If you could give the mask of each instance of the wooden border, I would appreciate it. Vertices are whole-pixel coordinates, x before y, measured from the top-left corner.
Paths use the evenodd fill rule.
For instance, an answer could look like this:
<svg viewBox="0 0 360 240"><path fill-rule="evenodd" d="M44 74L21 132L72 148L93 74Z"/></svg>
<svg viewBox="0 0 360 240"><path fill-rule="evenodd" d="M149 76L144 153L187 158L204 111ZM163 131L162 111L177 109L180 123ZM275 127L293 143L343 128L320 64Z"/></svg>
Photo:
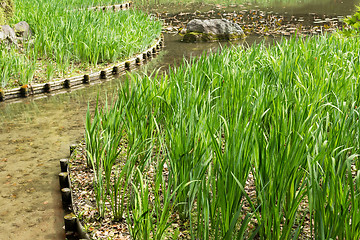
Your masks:
<svg viewBox="0 0 360 240"><path fill-rule="evenodd" d="M68 78L56 81L46 83L30 85L24 85L19 88L17 88L6 90L0 90L0 102L12 99L19 98L25 98L27 97L41 94L52 93L59 90L68 89L84 84L88 84L94 81L105 80L110 76L121 75L128 71L141 65L145 63L145 61L153 57L160 51L163 46L163 36L160 38L155 40L154 44L152 45L146 50L134 56L133 57L118 64L113 65L100 71L95 72Z"/></svg>
<svg viewBox="0 0 360 240"><path fill-rule="evenodd" d="M133 4L133 2L129 1L131 2L126 2L121 4L117 4L102 6L97 6L85 8L83 8L68 10L69 11L80 11L85 10L102 11L109 11L113 10L114 11L118 11L130 9Z"/></svg>
<svg viewBox="0 0 360 240"><path fill-rule="evenodd" d="M100 6L86 8L88 9L86 10L102 11L100 10L107 11L112 10L116 11L128 9L132 6L132 2L128 2L121 4L117 4L105 6Z"/></svg>
<svg viewBox="0 0 360 240"><path fill-rule="evenodd" d="M75 237L78 239L90 239L89 235L85 232L83 227L80 221L76 216L73 206L73 199L71 185L70 174L69 163L69 159L60 159L60 165L61 171L59 174L59 179L61 195L64 212L64 221L65 231L66 237ZM76 145L70 145L70 157L76 148Z"/></svg>

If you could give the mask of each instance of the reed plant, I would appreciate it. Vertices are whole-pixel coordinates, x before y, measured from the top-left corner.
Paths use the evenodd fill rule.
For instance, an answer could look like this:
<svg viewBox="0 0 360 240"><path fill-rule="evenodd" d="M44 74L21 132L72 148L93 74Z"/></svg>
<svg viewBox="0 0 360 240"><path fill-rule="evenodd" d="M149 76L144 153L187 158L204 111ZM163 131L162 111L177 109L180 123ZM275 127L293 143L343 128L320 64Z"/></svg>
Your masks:
<svg viewBox="0 0 360 240"><path fill-rule="evenodd" d="M29 84L32 80L35 73L35 69L36 63L33 59L27 57L17 52L17 49L14 47L6 47L3 45L0 49L0 59L3 59L0 63L1 77L1 87L4 89L9 86L11 87L24 84Z"/></svg>
<svg viewBox="0 0 360 240"><path fill-rule="evenodd" d="M73 8L80 7L87 7L102 6L106 6L114 4L120 4L127 1L121 0L67 0L66 3L69 6Z"/></svg>
<svg viewBox="0 0 360 240"><path fill-rule="evenodd" d="M32 70L28 73L27 68L39 70L44 69L41 75L37 74L36 79L43 78L42 81L49 81L56 78L74 74L75 70L81 67L93 68L99 65L113 63L127 58L145 49L161 34L161 22L153 20L146 14L136 10L122 11L115 12L111 11L106 12L89 10L71 11L81 6L90 6L94 4L107 4L112 1L52 1L38 0L34 1L26 0L20 0L16 2L16 12L11 22L27 21L34 33L34 39L23 44L23 49L14 49L2 48L0 54L2 65L6 65L8 80L1 80L1 85L8 87L16 85L15 80L22 83L31 82L35 77ZM19 70L24 72L17 76Z"/></svg>
<svg viewBox="0 0 360 240"><path fill-rule="evenodd" d="M285 40L272 46L254 45L247 49L240 47L225 48L218 52L187 61L163 75L157 73L147 76L134 76L122 85L111 112L101 112L109 121L93 121L100 129L105 129L105 123L110 129L120 118L123 125L122 136L128 144L124 149L129 167L123 164L113 166L115 179L121 175L127 197L121 202L133 237L141 239L147 237L162 239L172 235L174 223L185 229L184 234L193 239L294 239L303 238L326 239L358 239L360 234L358 213L359 203L359 114L358 109L360 93L358 78L360 66L359 38L344 38L339 35L326 35L316 37ZM118 175L125 169L128 173Z"/></svg>

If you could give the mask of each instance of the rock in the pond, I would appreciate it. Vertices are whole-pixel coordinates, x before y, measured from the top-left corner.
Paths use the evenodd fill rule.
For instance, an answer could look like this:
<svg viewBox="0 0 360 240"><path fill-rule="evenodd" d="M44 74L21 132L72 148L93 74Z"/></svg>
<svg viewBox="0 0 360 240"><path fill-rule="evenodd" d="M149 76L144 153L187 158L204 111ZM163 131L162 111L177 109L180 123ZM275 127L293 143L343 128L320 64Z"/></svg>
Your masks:
<svg viewBox="0 0 360 240"><path fill-rule="evenodd" d="M26 21L22 21L16 24L15 23L14 29L17 37L24 39L27 39L32 36L32 32L29 25Z"/></svg>
<svg viewBox="0 0 360 240"><path fill-rule="evenodd" d="M206 41L223 40L235 40L244 37L244 33L239 25L230 21L226 19L214 19L204 20L194 19L189 22L186 27L187 31L183 39L186 42Z"/></svg>
<svg viewBox="0 0 360 240"><path fill-rule="evenodd" d="M0 28L0 43L3 43L5 41L8 43L13 44L11 43L16 43L16 35L14 29L13 29L8 25L1 25Z"/></svg>

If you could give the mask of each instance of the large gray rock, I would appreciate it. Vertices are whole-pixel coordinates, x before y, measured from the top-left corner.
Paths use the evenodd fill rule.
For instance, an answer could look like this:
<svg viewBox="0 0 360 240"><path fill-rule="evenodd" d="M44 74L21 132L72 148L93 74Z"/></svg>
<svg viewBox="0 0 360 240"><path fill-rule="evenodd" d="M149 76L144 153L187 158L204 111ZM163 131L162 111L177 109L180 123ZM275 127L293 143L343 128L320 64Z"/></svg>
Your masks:
<svg viewBox="0 0 360 240"><path fill-rule="evenodd" d="M0 42L2 42L6 41L11 44L12 43L16 43L16 35L14 29L13 29L8 25L1 25L0 28Z"/></svg>
<svg viewBox="0 0 360 240"><path fill-rule="evenodd" d="M17 37L24 39L27 39L32 36L32 32L29 25L26 21L22 21L16 24L15 23L14 29Z"/></svg>
<svg viewBox="0 0 360 240"><path fill-rule="evenodd" d="M245 33L243 31L241 28L238 24L228 21L230 20L224 19L215 19L203 20L195 19L190 21L187 25L187 31L190 32L195 32L202 33L219 35L220 34L237 34L241 35Z"/></svg>
<svg viewBox="0 0 360 240"><path fill-rule="evenodd" d="M184 41L189 41L191 42L201 40L201 41L222 40L229 40L238 39L244 36L244 33L240 26L237 24L225 19L214 19L204 20L194 19L189 22L186 27L187 31L184 37Z"/></svg>

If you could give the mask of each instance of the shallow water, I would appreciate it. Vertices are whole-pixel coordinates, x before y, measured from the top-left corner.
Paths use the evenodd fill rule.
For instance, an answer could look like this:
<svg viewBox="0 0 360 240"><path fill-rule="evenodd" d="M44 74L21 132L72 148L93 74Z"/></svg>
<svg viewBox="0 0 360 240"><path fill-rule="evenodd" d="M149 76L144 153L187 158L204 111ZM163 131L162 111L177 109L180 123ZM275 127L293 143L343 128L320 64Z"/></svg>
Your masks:
<svg viewBox="0 0 360 240"><path fill-rule="evenodd" d="M276 12L280 14L286 13L293 14L303 14L314 13L330 15L348 15L353 13L356 9L356 5L360 4L360 0L236 0L228 1L195 0L195 4L190 2L184 6L182 1L162 0L157 0L157 2L161 3L154 7L154 6L147 7L148 11L159 12L163 12L165 11L170 13L187 12L199 10L201 12L209 11L215 8L223 10L227 12L245 8L250 10L257 9Z"/></svg>
<svg viewBox="0 0 360 240"><path fill-rule="evenodd" d="M64 239L61 199L58 182L59 164L59 159L68 157L70 144L78 142L82 138L84 131L84 120L88 102L92 107L99 93L101 100L118 88L122 79L117 79L100 85L90 86L79 90L50 97L46 96L35 100L30 98L20 100L16 103L0 103L0 182L1 186L0 193L0 226L1 230L0 239ZM171 35L165 35L165 49L146 68L149 72L160 67L166 70L169 64L180 63L182 57L199 56L205 49L215 51L224 43L185 43L179 42L179 36ZM245 44L251 44L262 39L257 37L248 37ZM343 1L353 6L353 1ZM268 39L270 43L274 40Z"/></svg>
<svg viewBox="0 0 360 240"><path fill-rule="evenodd" d="M274 0L268 0L262 1L255 0L251 1L251 6L258 6L262 8L261 2L267 2L263 5L268 9L282 13L287 12L294 14L299 14L314 13L332 15L347 15L353 13L356 9L355 5L359 5L359 0Z"/></svg>
<svg viewBox="0 0 360 240"><path fill-rule="evenodd" d="M101 101L108 95L110 100L112 94L123 79L117 79L98 85L91 86L68 93L37 99L21 99L14 103L0 103L0 182L1 186L0 193L0 226L1 230L0 239L64 239L61 198L58 185L59 159L68 157L70 144L80 141L84 132L84 120L87 109L88 103L93 106L99 93ZM167 45L162 53L146 67L150 71L158 66L163 66L163 69L167 68L168 63L180 62L183 55L188 56L198 55L205 49L216 49L220 43L200 44L191 44L179 43L178 38L167 34L165 41Z"/></svg>

